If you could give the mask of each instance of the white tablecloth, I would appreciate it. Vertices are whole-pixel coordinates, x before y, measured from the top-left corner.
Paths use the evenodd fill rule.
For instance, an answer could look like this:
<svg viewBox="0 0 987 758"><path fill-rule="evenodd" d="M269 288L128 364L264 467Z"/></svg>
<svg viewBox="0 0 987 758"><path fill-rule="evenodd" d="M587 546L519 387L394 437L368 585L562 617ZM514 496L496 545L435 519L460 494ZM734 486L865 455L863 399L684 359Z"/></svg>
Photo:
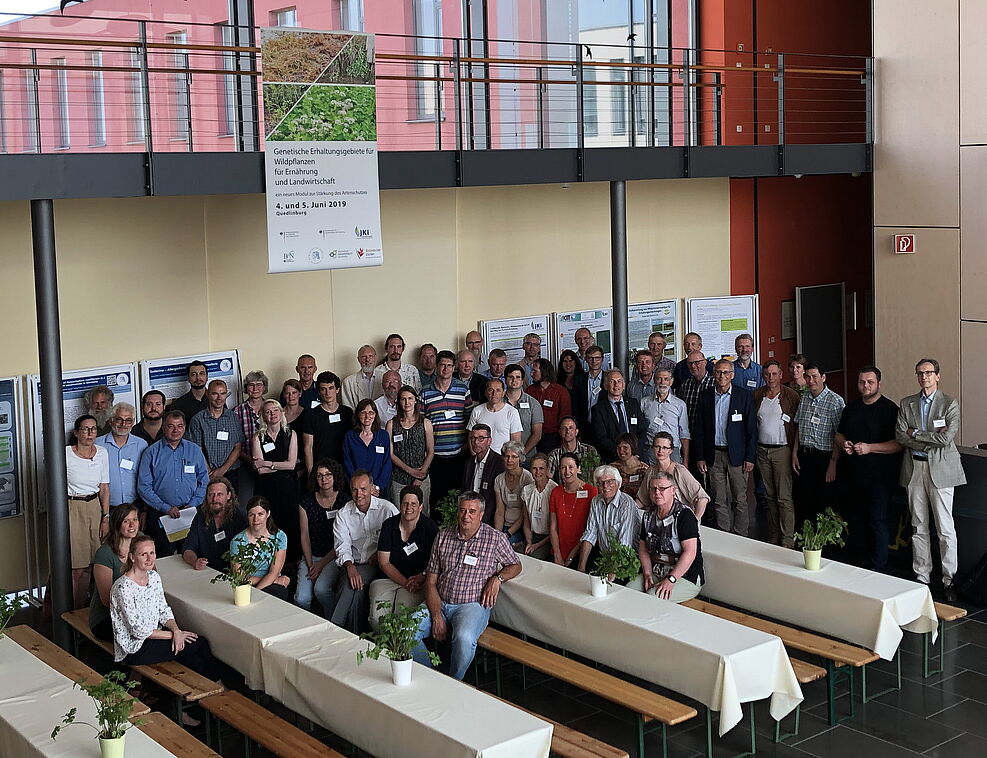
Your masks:
<svg viewBox="0 0 987 758"><path fill-rule="evenodd" d="M392 684L389 660L356 662L356 651L367 649L368 643L335 626L326 634L308 633L280 640L263 649L264 675L268 693L296 712L320 724L379 758L435 758L545 758L549 753L553 726L467 685L416 663L411 686L399 687Z"/></svg>
<svg viewBox="0 0 987 758"><path fill-rule="evenodd" d="M893 658L902 638L902 628L914 632L936 632L938 621L929 588L918 583L824 559L820 571L805 570L802 552L788 549L708 528L701 527L701 542L707 584L702 589L703 596L869 648L886 660Z"/></svg>
<svg viewBox="0 0 987 758"><path fill-rule="evenodd" d="M55 741L49 735L55 726L61 724L64 716L73 707L77 708L77 721L95 723L96 713L93 701L66 677L53 669L16 643L5 637L0 642L0 757L9 758L99 758L100 751L94 730L84 725L66 726ZM172 754L135 728L126 732L126 758L175 758Z"/></svg>
<svg viewBox="0 0 987 758"><path fill-rule="evenodd" d="M233 589L225 582L209 583L218 572L209 568L197 571L176 555L158 560L156 568L160 574L167 599L181 628L198 633L209 639L214 655L244 675L247 685L256 691L265 689L261 653L264 647L278 640L289 638L296 634L314 630L324 632L330 627L329 621L261 591L251 590L251 604L240 607L233 605Z"/></svg>
<svg viewBox="0 0 987 758"><path fill-rule="evenodd" d="M615 586L604 598L591 598L589 576L551 563L521 556L523 570L519 577L504 584L491 618L503 625L693 698L720 713L719 730L722 735L742 719L742 703L771 697L770 712L775 719L781 719L804 699L781 639L629 589Z"/></svg>

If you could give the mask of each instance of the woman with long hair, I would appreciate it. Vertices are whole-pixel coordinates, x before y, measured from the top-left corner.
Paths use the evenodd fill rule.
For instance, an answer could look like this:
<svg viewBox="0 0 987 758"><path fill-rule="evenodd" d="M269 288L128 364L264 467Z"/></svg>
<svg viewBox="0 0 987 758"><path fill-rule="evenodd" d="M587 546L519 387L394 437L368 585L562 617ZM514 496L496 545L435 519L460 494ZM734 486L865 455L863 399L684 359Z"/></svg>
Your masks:
<svg viewBox="0 0 987 758"><path fill-rule="evenodd" d="M569 348L561 352L556 373L557 377L557 383L561 385L571 392L573 389L574 381L577 376L585 372L577 354Z"/></svg>
<svg viewBox="0 0 987 758"><path fill-rule="evenodd" d="M268 499L271 504L275 520L285 531L288 542L288 561L297 560L300 548L297 504L298 500L298 481L295 472L298 456L298 436L290 427L279 403L274 399L263 401L261 423L252 439L252 459L257 475L256 493Z"/></svg>
<svg viewBox="0 0 987 758"><path fill-rule="evenodd" d="M133 504L122 504L115 507L110 516L109 530L93 560L93 572L95 588L90 605L89 616L89 626L97 638L107 641L113 640L113 632L110 617L110 596L113 583L117 581L124 572L124 565L128 558L131 540L139 534L139 508Z"/></svg>
<svg viewBox="0 0 987 758"><path fill-rule="evenodd" d="M262 496L255 496L248 501L246 510L248 526L232 540L230 549L233 554L245 543L267 543L270 550L269 559L259 563L249 581L250 585L284 600L288 600L289 577L281 573L285 563L287 547L287 539L284 530L278 528L271 514L271 506L268 500Z"/></svg>
<svg viewBox="0 0 987 758"><path fill-rule="evenodd" d="M334 546L333 525L344 500L340 493L345 484L342 469L338 462L327 458L315 463L308 484L308 492L301 500L298 507L298 519L300 527L300 548L303 560L298 562L297 579L294 603L300 607L310 611L313 594L323 609L323 615L327 616L335 602L333 587L335 572L330 569L336 557Z"/></svg>
<svg viewBox="0 0 987 758"><path fill-rule="evenodd" d="M434 454L434 434L432 422L420 413L418 396L413 387L404 384L399 391L397 402L398 408L396 417L386 423L386 432L391 442L392 482L388 499L395 504L400 503L402 489L408 486L420 487L422 494L421 505L426 516L429 512L430 483L429 470Z"/></svg>
<svg viewBox="0 0 987 758"><path fill-rule="evenodd" d="M343 465L348 479L358 470L368 471L383 497L389 492L393 468L390 451L390 439L386 431L380 427L378 410L374 402L368 399L359 401L353 415L353 428L346 432L343 442Z"/></svg>

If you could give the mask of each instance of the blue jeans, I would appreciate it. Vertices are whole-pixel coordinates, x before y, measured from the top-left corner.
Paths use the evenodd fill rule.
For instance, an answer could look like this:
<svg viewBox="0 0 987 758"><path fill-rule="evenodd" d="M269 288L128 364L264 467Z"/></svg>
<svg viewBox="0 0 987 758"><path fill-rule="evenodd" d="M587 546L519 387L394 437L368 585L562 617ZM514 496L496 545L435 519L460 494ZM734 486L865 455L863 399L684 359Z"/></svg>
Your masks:
<svg viewBox="0 0 987 758"><path fill-rule="evenodd" d="M321 606L326 617L330 616L335 606L335 598L334 587L339 573L334 561L325 566L314 583L308 577L308 568L304 560L301 560L298 565L296 590L293 603L306 610L311 610L313 591ZM313 556L313 562L319 562L325 556Z"/></svg>
<svg viewBox="0 0 987 758"><path fill-rule="evenodd" d="M474 657L478 638L488 625L491 609L483 606L479 603L452 604L443 602L440 610L452 634L447 633L447 638L451 638L451 658L449 662L449 675L458 680L462 680ZM423 604L418 611L421 620L418 632L416 636L419 642L412 652L412 656L415 661L430 666L427 651L422 641L431 635L432 619L427 607Z"/></svg>

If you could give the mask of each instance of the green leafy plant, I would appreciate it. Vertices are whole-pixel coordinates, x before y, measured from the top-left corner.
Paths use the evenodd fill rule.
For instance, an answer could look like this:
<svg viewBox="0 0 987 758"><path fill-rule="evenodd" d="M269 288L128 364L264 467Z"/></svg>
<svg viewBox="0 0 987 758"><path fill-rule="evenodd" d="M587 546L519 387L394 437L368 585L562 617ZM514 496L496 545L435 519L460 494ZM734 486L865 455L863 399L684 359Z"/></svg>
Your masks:
<svg viewBox="0 0 987 758"><path fill-rule="evenodd" d="M381 655L395 661L403 661L411 659L411 651L418 643L417 634L421 621L422 607L400 606L398 609L384 615L379 619L377 631L363 634L360 638L371 642L371 647L365 651L358 651L356 657L358 665L366 658L378 660ZM440 664L440 659L436 654L429 652L429 658L434 667ZM382 610L391 606L389 601L377 602L377 608Z"/></svg>
<svg viewBox="0 0 987 758"><path fill-rule="evenodd" d="M6 627L15 613L25 604L23 598L15 594L9 595L6 590L0 589L0 638L3 638L3 631Z"/></svg>
<svg viewBox="0 0 987 758"><path fill-rule="evenodd" d="M595 448L590 448L580 459L580 472L579 476L582 481L592 483L594 470L602 464L601 459Z"/></svg>
<svg viewBox="0 0 987 758"><path fill-rule="evenodd" d="M434 514L441 527L450 527L456 525L458 518L458 498L460 494L460 490L450 490L433 508Z"/></svg>
<svg viewBox="0 0 987 758"><path fill-rule="evenodd" d="M795 543L800 543L805 550L820 550L827 545L833 544L843 547L845 543L842 536L847 528L847 522L831 508L827 508L824 512L817 514L815 525L807 518L803 523L801 531L795 533L794 537Z"/></svg>
<svg viewBox="0 0 987 758"><path fill-rule="evenodd" d="M318 84L311 87L289 112L285 118L268 138L274 141L372 141L377 139L376 120L376 99L375 88L367 86L324 85Z"/></svg>
<svg viewBox="0 0 987 758"><path fill-rule="evenodd" d="M593 570L593 575L607 578L608 585L610 582L610 576L623 581L629 581L637 576L641 571L641 565L636 550L621 543L615 532L609 530L607 538L607 544L601 548Z"/></svg>
<svg viewBox="0 0 987 758"><path fill-rule="evenodd" d="M254 542L246 541L240 544L236 550L227 551L223 556L223 560L228 562L228 567L212 578L211 583L223 581L229 583L234 589L239 586L249 584L249 580L257 571L260 566L272 563L276 555L276 544L271 540L262 538Z"/></svg>
<svg viewBox="0 0 987 758"><path fill-rule="evenodd" d="M98 682L94 684L88 684L82 679L73 684L86 693L95 702L97 724L86 722L76 721L77 708L72 708L63 718L62 723L54 728L51 734L53 741L66 725L79 724L91 727L96 731L98 739L115 739L124 736L129 729L144 724L143 719L136 719L131 723L130 717L135 699L129 695L129 690L137 686L137 681L126 681L126 675L123 671L115 670L110 672Z"/></svg>

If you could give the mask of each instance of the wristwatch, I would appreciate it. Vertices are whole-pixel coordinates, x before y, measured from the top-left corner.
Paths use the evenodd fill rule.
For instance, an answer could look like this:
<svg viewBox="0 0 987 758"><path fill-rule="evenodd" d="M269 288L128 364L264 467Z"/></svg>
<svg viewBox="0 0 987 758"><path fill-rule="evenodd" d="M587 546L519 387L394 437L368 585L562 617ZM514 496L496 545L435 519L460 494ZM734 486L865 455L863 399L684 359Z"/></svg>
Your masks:
<svg viewBox="0 0 987 758"><path fill-rule="evenodd" d="M497 577L501 583L504 583L506 580L502 574L503 573L499 573L498 572Z"/></svg>
<svg viewBox="0 0 987 758"><path fill-rule="evenodd" d="M101 517L101 521L103 519L108 519L110 515L108 512L106 513L102 513Z"/></svg>
<svg viewBox="0 0 987 758"><path fill-rule="evenodd" d="M677 580L675 576L670 574L669 574L667 578L670 583L674 584Z"/></svg>

